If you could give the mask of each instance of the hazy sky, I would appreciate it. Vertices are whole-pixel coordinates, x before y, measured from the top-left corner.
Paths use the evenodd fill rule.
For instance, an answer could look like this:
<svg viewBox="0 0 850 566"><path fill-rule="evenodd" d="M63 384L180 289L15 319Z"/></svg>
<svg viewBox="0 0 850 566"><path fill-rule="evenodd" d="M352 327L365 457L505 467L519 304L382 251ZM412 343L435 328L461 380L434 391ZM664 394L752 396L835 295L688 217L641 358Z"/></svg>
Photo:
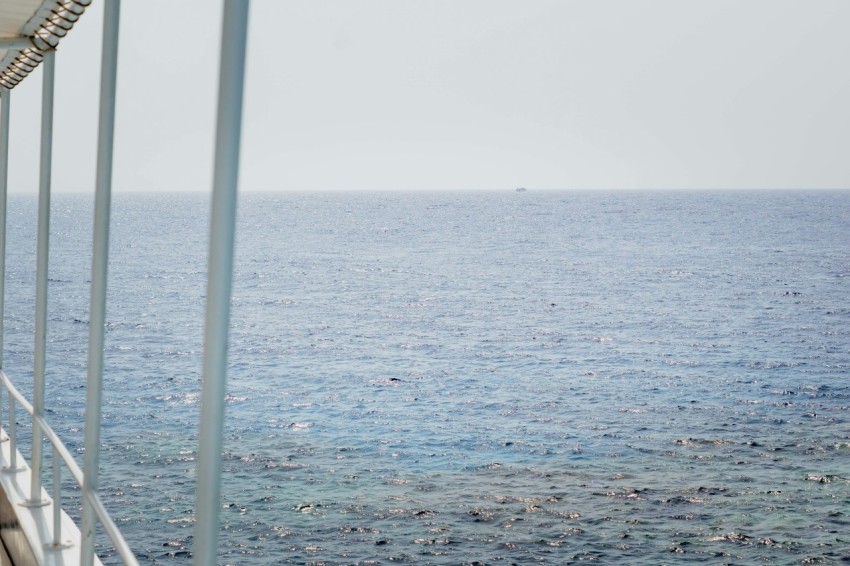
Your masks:
<svg viewBox="0 0 850 566"><path fill-rule="evenodd" d="M565 188L765 188L850 186L850 33L850 1L829 0L253 0L251 11L240 189L247 190ZM115 174L115 190L210 190L221 6L208 0L125 0L122 5ZM61 45L58 54L53 178L55 191L89 191L93 188L102 15L101 2L95 2ZM12 91L11 191L36 191L41 71Z"/></svg>

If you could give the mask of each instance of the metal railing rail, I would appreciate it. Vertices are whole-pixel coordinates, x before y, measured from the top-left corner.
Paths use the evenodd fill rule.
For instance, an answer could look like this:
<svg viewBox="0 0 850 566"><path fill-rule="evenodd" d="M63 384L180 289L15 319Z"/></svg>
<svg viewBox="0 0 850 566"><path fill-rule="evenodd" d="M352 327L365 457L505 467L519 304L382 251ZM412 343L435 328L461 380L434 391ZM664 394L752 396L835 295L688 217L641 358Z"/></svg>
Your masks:
<svg viewBox="0 0 850 566"><path fill-rule="evenodd" d="M54 523L53 544L57 546L61 545L61 529L58 524L61 513L61 500L58 488L57 473L60 458L65 464L75 482L82 489L84 481L83 472L70 452L46 420L33 414L33 407L14 385L4 371L0 370L0 382L9 394L9 424L8 439L10 443L10 451L14 458L16 451L16 439L15 404L19 405L39 423L42 433L52 445L53 453L53 513ZM116 551L123 561L128 564L138 564L135 556L106 509L97 491L82 491L82 496L91 506L101 523L105 532L115 547ZM26 467L17 467L17 462L12 461L3 471L25 471Z"/></svg>
<svg viewBox="0 0 850 566"><path fill-rule="evenodd" d="M91 297L88 378L86 412L84 472L44 417L50 201L51 186L55 45L45 46L43 57L43 78L36 265L36 301L33 388L32 404L21 394L3 370L2 356L6 235L6 209L10 107L10 89L0 89L2 115L0 125L0 380L9 394L9 421L10 463L3 470L12 473L27 470L25 465L19 466L17 458L16 404L22 407L32 416L32 428L30 497L24 504L31 507L47 506L52 501L42 497L43 442L45 437L52 445L53 539L50 544L55 548L62 547L61 518L61 459L81 490L82 508L80 562L87 566L94 563L94 542L95 520L99 521L121 559L127 564L138 564L132 551L108 513L97 491L105 318L106 270L109 238L108 233L111 184L120 0L107 0L104 11L97 163Z"/></svg>
<svg viewBox="0 0 850 566"><path fill-rule="evenodd" d="M94 563L94 531L98 520L126 564L137 564L137 560L107 512L98 494L98 485L106 295L120 0L105 0L94 220L85 428L85 451L83 471L44 417L48 263L55 45L39 35L37 58L29 47L21 52L33 60L28 70L43 62L43 80L37 247L36 302L33 389L32 404L19 392L3 370L3 282L5 278L7 167L10 90L28 75L0 76L0 261L0 381L9 394L9 421L10 463L3 469L9 473L28 469L17 464L16 404L24 408L32 417L31 487L27 506L36 507L50 504L50 500L42 497L43 440L46 436L53 449L53 545L61 548L61 458L81 490L82 506L80 563L88 566ZM224 0L217 120L214 179L211 211L209 260L197 470L193 563L206 566L217 563L221 461L228 338L235 232L235 225L249 0ZM85 7L91 0L68 0L65 4ZM22 37L8 44L17 46Z"/></svg>

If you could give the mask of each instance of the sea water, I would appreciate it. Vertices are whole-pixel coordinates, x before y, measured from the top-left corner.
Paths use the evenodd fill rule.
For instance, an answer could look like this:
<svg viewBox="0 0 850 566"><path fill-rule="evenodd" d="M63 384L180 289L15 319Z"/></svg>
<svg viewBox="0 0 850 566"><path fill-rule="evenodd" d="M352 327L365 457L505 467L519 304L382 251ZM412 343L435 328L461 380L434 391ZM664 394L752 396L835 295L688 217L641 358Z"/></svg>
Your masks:
<svg viewBox="0 0 850 566"><path fill-rule="evenodd" d="M240 197L222 479L220 561L233 564L544 563L837 563L850 555L850 192L583 192L505 191L476 193L245 193ZM186 563L191 547L208 228L208 194L116 194L113 206L101 467L102 498L142 562ZM91 195L53 196L47 362L47 418L82 461L91 233ZM31 382L34 307L36 198L22 195L10 199L6 293L5 370L26 391ZM78 517L79 495L67 481L64 506ZM102 535L97 548L108 564L118 560ZM22 450L28 455L28 419L21 419Z"/></svg>

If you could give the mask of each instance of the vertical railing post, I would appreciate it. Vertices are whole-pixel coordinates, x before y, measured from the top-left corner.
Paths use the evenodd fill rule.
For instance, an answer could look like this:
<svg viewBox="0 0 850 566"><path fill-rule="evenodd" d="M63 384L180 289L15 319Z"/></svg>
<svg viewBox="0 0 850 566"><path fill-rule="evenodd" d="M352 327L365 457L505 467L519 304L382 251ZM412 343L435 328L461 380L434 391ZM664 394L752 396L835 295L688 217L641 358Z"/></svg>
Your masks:
<svg viewBox="0 0 850 566"><path fill-rule="evenodd" d="M17 445L15 400L11 394L9 394L9 408L8 406L9 423L10 459L9 466L2 470L6 472L15 473L24 469L23 467L18 467L17 460Z"/></svg>
<svg viewBox="0 0 850 566"><path fill-rule="evenodd" d="M53 537L52 546L55 548L61 548L62 544L61 537L61 470L60 457L54 446L52 453L52 474L53 514Z"/></svg>
<svg viewBox="0 0 850 566"><path fill-rule="evenodd" d="M7 206L8 153L9 147L10 99L10 93L9 89L1 88L0 93L0 370L3 370L5 300L5 270ZM0 402L2 400L2 388L0 388ZM2 409L2 401L0 407Z"/></svg>
<svg viewBox="0 0 850 566"><path fill-rule="evenodd" d="M94 554L95 513L88 496L97 492L99 481L100 436L105 327L106 299L114 133L120 6L120 0L109 0L104 5L98 138L94 216L88 359L87 388L85 427L85 448L82 495L81 550L81 563L85 566L93 564Z"/></svg>
<svg viewBox="0 0 850 566"><path fill-rule="evenodd" d="M221 460L229 321L234 247L238 172L249 0L225 0L222 33L214 172L211 217L209 259L198 456L196 466L197 479L195 509L195 539L193 547L194 565L210 566L217 563L217 553Z"/></svg>
<svg viewBox="0 0 850 566"><path fill-rule="evenodd" d="M45 383L48 270L51 177L55 56L54 49L45 52L42 65L43 81L41 131L41 143L37 251L35 340L34 353L32 446L31 479L31 492L28 504L32 506L44 505L48 502L41 497L42 483L41 475L43 460L43 436L40 420L44 413Z"/></svg>
<svg viewBox="0 0 850 566"><path fill-rule="evenodd" d="M8 157L9 143L10 103L10 90L0 87L0 371L3 371L4 335L5 305L6 239L7 203ZM2 399L4 387L0 387L0 430L2 427ZM8 438L4 434L0 441L4 441Z"/></svg>

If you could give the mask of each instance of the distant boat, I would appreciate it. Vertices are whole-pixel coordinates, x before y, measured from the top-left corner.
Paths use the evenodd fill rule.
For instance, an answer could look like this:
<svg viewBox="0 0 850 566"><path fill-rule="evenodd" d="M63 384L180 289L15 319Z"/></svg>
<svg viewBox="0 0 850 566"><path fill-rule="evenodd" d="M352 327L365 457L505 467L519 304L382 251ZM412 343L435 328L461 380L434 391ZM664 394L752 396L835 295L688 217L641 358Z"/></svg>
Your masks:
<svg viewBox="0 0 850 566"><path fill-rule="evenodd" d="M525 192L528 190L524 187L519 187L514 190L517 192Z"/></svg>

